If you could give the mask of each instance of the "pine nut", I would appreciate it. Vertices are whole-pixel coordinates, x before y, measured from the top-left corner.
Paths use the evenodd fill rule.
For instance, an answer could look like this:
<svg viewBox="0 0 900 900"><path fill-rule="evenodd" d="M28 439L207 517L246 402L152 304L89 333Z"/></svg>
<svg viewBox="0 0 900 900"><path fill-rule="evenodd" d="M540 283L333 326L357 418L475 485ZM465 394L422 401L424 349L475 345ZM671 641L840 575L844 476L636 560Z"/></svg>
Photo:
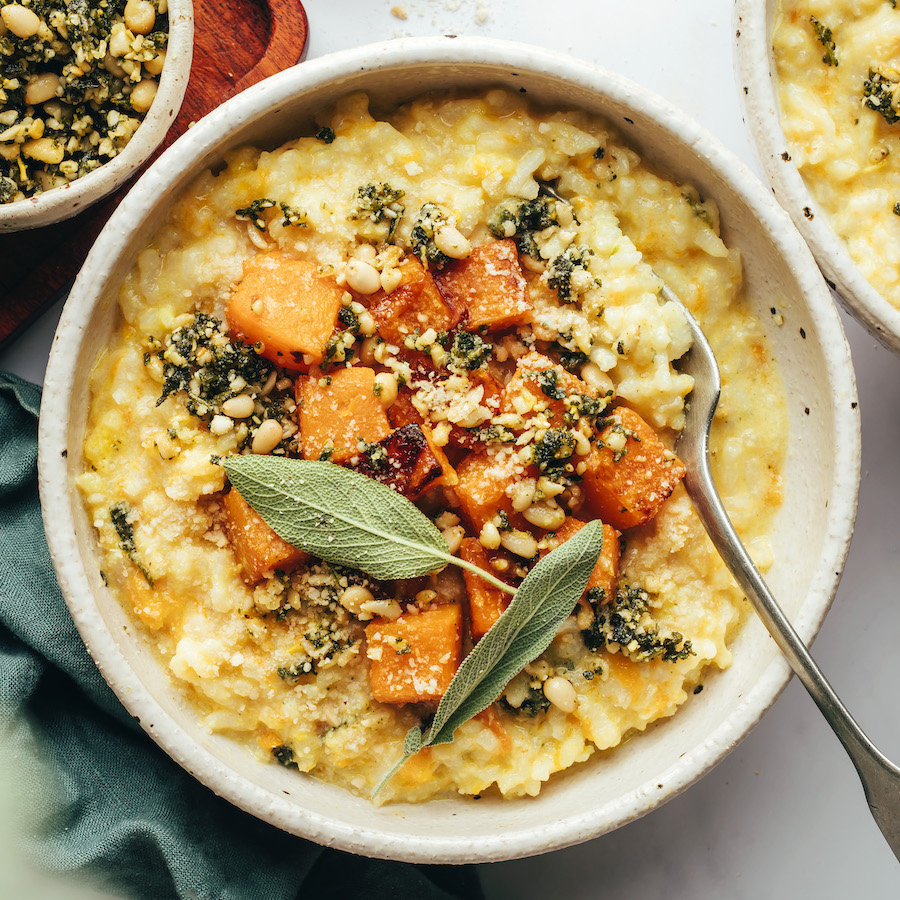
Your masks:
<svg viewBox="0 0 900 900"><path fill-rule="evenodd" d="M400 606L395 599L375 599L361 603L359 618L365 620L378 616L384 619L391 620L395 620L401 615L402 611Z"/></svg>
<svg viewBox="0 0 900 900"><path fill-rule="evenodd" d="M374 319L368 311L363 311L358 315L359 329L359 333L366 337L372 336L376 331L376 324Z"/></svg>
<svg viewBox="0 0 900 900"><path fill-rule="evenodd" d="M37 105L51 99L56 96L60 81L59 76L51 72L45 72L29 79L26 89L25 96L25 102L30 105Z"/></svg>
<svg viewBox="0 0 900 900"><path fill-rule="evenodd" d="M165 460L169 460L173 458L180 452L180 447L166 434L162 434L156 441L157 450L161 458Z"/></svg>
<svg viewBox="0 0 900 900"><path fill-rule="evenodd" d="M444 511L434 520L436 527L442 530L448 528L452 527L460 523L460 517L448 511Z"/></svg>
<svg viewBox="0 0 900 900"><path fill-rule="evenodd" d="M528 509L531 505L534 498L536 483L534 479L528 478L514 483L508 492L512 502L513 509L518 512L522 512Z"/></svg>
<svg viewBox="0 0 900 900"><path fill-rule="evenodd" d="M367 243L357 245L353 252L353 256L358 259L369 263L373 263L377 256L377 252L374 246Z"/></svg>
<svg viewBox="0 0 900 900"><path fill-rule="evenodd" d="M232 418L242 419L250 416L254 413L255 404L254 400L249 394L243 394L230 398L222 404L222 412L226 415Z"/></svg>
<svg viewBox="0 0 900 900"><path fill-rule="evenodd" d="M127 30L123 27L114 30L110 39L108 47L109 52L113 57L120 58L125 56L130 50L131 39Z"/></svg>
<svg viewBox="0 0 900 900"><path fill-rule="evenodd" d="M458 551L463 539L465 535L465 530L460 524L443 529L442 534L448 545L450 554L454 554Z"/></svg>
<svg viewBox="0 0 900 900"><path fill-rule="evenodd" d="M353 290L361 294L367 295L377 292L381 287L380 274L376 268L367 262L359 259L352 259L347 262L344 270L347 285Z"/></svg>
<svg viewBox="0 0 900 900"><path fill-rule="evenodd" d="M603 396L613 389L613 384L609 375L605 372L594 362L588 362L580 369L580 375L582 379L588 386Z"/></svg>
<svg viewBox="0 0 900 900"><path fill-rule="evenodd" d="M496 549L500 547L501 539L499 531L496 525L491 522L486 522L482 528L479 537L479 542L487 549Z"/></svg>
<svg viewBox="0 0 900 900"><path fill-rule="evenodd" d="M379 337L370 336L365 339L360 346L359 353L360 361L367 366L371 366L376 360L375 352L380 343Z"/></svg>
<svg viewBox="0 0 900 900"><path fill-rule="evenodd" d="M266 419L256 430L251 445L252 452L256 454L265 454L269 453L278 446L282 439L283 435L283 430L281 424L277 421L273 419Z"/></svg>
<svg viewBox="0 0 900 900"><path fill-rule="evenodd" d="M349 612L353 615L359 617L361 609L362 603L371 603L375 598L371 591L360 585L351 585L344 590L338 598L341 605Z"/></svg>
<svg viewBox="0 0 900 900"><path fill-rule="evenodd" d="M565 677L555 676L546 680L543 684L543 690L547 700L563 712L570 713L575 710L577 698L576 692L573 686Z"/></svg>
<svg viewBox="0 0 900 900"><path fill-rule="evenodd" d="M380 275L380 282L382 290L386 293L391 293L399 286L402 280L402 274L399 269L395 267L383 269Z"/></svg>
<svg viewBox="0 0 900 900"><path fill-rule="evenodd" d="M565 518L565 511L557 506L550 506L541 502L530 507L522 515L528 522L536 527L550 531L555 531L563 525Z"/></svg>
<svg viewBox="0 0 900 900"><path fill-rule="evenodd" d="M133 88L130 96L131 104L135 111L142 113L146 113L151 107L158 89L158 83L153 79L143 79Z"/></svg>
<svg viewBox="0 0 900 900"><path fill-rule="evenodd" d="M589 455L591 448L591 444L587 437L579 430L574 430L572 432L575 442L575 450L577 455L582 456Z"/></svg>
<svg viewBox="0 0 900 900"><path fill-rule="evenodd" d="M454 226L444 225L434 236L434 243L438 250L446 256L455 259L466 259L472 251L471 243Z"/></svg>
<svg viewBox="0 0 900 900"><path fill-rule="evenodd" d="M278 380L277 371L273 369L269 374L263 387L260 392L261 396L268 396L276 385L276 381Z"/></svg>
<svg viewBox="0 0 900 900"><path fill-rule="evenodd" d="M389 408L396 402L398 394L398 386L396 377L392 374L383 372L375 376L373 390L384 408Z"/></svg>
<svg viewBox="0 0 900 900"><path fill-rule="evenodd" d="M166 55L166 49L159 49L156 56L144 62L144 69L148 74L158 76L162 71L165 63Z"/></svg>
<svg viewBox="0 0 900 900"><path fill-rule="evenodd" d="M554 497L562 493L566 489L563 485L552 481L545 476L541 476L537 483L537 489L544 497Z"/></svg>
<svg viewBox="0 0 900 900"><path fill-rule="evenodd" d="M31 10L18 4L10 4L0 9L0 17L8 29L15 35L21 39L26 39L32 37L38 33L40 26L40 18Z"/></svg>
<svg viewBox="0 0 900 900"><path fill-rule="evenodd" d="M574 222L574 216L572 210L568 203L557 202L555 206L558 222L561 228L566 228Z"/></svg>
<svg viewBox="0 0 900 900"><path fill-rule="evenodd" d="M64 147L51 138L41 138L26 142L22 147L22 154L26 157L47 163L56 165L63 161L64 155Z"/></svg>
<svg viewBox="0 0 900 900"><path fill-rule="evenodd" d="M504 532L500 537L500 543L503 548L516 555L526 559L530 559L536 555L538 549L536 539L529 533L518 530L508 532Z"/></svg>
<svg viewBox="0 0 900 900"><path fill-rule="evenodd" d="M152 3L147 0L128 0L124 9L124 19L127 27L136 34L149 34L153 29L156 19L156 11Z"/></svg>
<svg viewBox="0 0 900 900"><path fill-rule="evenodd" d="M418 592L415 596L416 601L421 604L426 605L437 599L438 595L436 591L432 589L426 589Z"/></svg>

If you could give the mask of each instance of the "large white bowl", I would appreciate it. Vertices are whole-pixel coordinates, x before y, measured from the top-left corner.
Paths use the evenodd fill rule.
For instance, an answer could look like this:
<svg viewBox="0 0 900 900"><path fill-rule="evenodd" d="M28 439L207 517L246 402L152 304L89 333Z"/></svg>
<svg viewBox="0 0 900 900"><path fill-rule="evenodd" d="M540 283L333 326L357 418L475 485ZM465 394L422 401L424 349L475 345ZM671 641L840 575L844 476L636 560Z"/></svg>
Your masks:
<svg viewBox="0 0 900 900"><path fill-rule="evenodd" d="M218 163L227 149L248 142L274 146L313 127L312 113L350 91L365 89L380 103L402 102L426 90L499 84L526 91L533 100L552 105L576 105L609 118L647 157L676 179L688 179L720 205L725 239L743 250L748 288L786 381L791 433L781 511L773 541L778 557L768 579L804 639L812 639L834 596L853 528L860 466L859 425L851 360L837 313L807 247L765 188L715 139L662 100L617 75L535 48L491 40L444 37L400 40L327 56L274 76L221 106L172 146L131 191L98 240L63 312L47 371L40 432L40 479L45 525L59 580L79 629L108 682L150 735L177 761L220 795L275 825L321 843L372 856L423 862L484 862L536 854L592 838L632 820L674 796L712 767L746 735L786 684L790 671L759 622L751 619L735 641L733 667L715 676L680 712L612 753L604 754L553 779L538 798L515 801L462 799L378 808L339 789L273 765L259 763L241 746L207 732L173 689L165 671L133 623L100 580L94 533L73 482L81 467L89 370L116 325L116 287L175 195L203 168ZM779 328L768 309L775 303L785 315Z"/></svg>
<svg viewBox="0 0 900 900"><path fill-rule="evenodd" d="M120 153L93 171L65 185L42 192L32 197L10 203L0 204L0 233L31 229L51 224L76 215L115 190L143 165L162 141L181 107L188 81L192 62L194 23L192 0L168 0L169 34L165 64L160 77L158 91L149 110L135 133Z"/></svg>
<svg viewBox="0 0 900 900"><path fill-rule="evenodd" d="M834 294L851 315L855 316L883 345L896 352L900 352L900 310L892 305L869 283L851 258L844 243L831 228L827 215L818 205L807 188L791 156L780 122L771 40L776 0L736 0L736 75L745 110L745 121L752 135L760 161L777 199L789 214L811 249Z"/></svg>

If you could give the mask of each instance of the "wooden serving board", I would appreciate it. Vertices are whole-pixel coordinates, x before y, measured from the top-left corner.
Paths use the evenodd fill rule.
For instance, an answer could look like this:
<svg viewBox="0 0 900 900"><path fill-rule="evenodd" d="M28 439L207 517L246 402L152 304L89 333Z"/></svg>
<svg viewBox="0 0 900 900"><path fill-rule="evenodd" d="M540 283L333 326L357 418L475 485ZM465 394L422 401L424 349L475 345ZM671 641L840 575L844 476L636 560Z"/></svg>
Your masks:
<svg viewBox="0 0 900 900"><path fill-rule="evenodd" d="M182 108L152 161L193 123L231 96L265 78L300 62L308 39L308 22L301 0L194 0L195 31L192 67ZM133 176L119 191L73 218L43 228L0 235L0 347L69 288L100 231L137 176Z"/></svg>

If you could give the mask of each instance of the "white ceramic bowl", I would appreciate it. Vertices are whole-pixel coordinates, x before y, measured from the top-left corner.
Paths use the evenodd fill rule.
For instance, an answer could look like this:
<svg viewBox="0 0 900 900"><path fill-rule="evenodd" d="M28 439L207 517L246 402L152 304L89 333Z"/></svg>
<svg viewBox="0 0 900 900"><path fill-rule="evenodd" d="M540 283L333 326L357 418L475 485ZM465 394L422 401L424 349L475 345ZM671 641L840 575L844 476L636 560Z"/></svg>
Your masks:
<svg viewBox="0 0 900 900"><path fill-rule="evenodd" d="M735 641L733 667L717 675L670 720L666 720L620 749L553 778L538 798L516 801L459 799L378 808L335 787L253 759L243 747L205 731L171 686L165 671L98 575L96 539L73 482L81 467L89 370L116 324L116 287L173 198L201 169L217 163L227 149L248 142L274 146L313 127L312 112L351 91L365 89L379 102L402 102L428 89L499 84L525 90L535 102L579 106L607 117L649 158L675 179L688 179L719 202L726 240L743 249L748 287L787 384L792 441L785 474L784 501L773 542L779 553L768 580L804 639L812 639L832 601L847 550L855 516L860 460L855 384L848 350L836 310L806 246L766 189L709 134L648 91L610 73L537 48L480 39L439 37L401 40L330 55L276 75L222 105L172 146L131 191L98 240L64 310L47 369L40 435L40 477L45 524L60 583L80 632L109 683L146 730L177 761L223 797L277 826L321 843L372 856L423 862L484 862L535 854L590 839L636 818L683 790L721 759L752 728L788 681L788 668L760 624L751 618ZM786 319L779 328L768 311L773 296Z"/></svg>
<svg viewBox="0 0 900 900"><path fill-rule="evenodd" d="M121 153L88 174L64 185L22 200L0 205L0 233L36 228L70 218L114 191L144 164L163 139L181 107L191 69L194 21L192 0L169 0L169 38L165 63L153 103L140 125Z"/></svg>
<svg viewBox="0 0 900 900"><path fill-rule="evenodd" d="M812 197L790 156L787 142L780 124L771 40L776 0L736 0L736 77L745 108L745 119L754 141L760 161L777 199L789 214L808 244L838 301L884 345L895 352L900 352L900 309L894 307L867 281L851 258L844 243L831 228L827 216Z"/></svg>

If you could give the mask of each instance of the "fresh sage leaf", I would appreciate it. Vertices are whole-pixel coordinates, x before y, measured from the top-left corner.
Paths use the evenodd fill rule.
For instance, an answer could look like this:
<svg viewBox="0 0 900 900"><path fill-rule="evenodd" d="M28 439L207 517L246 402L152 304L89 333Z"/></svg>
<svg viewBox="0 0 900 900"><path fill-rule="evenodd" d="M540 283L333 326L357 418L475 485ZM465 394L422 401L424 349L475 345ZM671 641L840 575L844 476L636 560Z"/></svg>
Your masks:
<svg viewBox="0 0 900 900"><path fill-rule="evenodd" d="M332 564L358 569L382 580L416 577L438 571L449 563L471 570L503 591L513 594L514 590L495 576L451 554L446 541L430 520L410 501L390 488L365 476L329 462L301 460L259 455L232 455L221 462L232 484L249 504L282 539Z"/></svg>
<svg viewBox="0 0 900 900"><path fill-rule="evenodd" d="M232 485L272 529L283 539L332 564L356 568L382 580L415 577L440 570L449 562L470 569L514 596L507 609L462 662L440 702L431 725L425 732L416 725L405 736L403 755L376 787L375 795L409 758L425 747L449 743L458 727L494 702L512 677L547 648L583 593L603 546L602 522L591 522L537 563L516 591L486 572L453 556L442 534L414 504L385 485L332 463L256 455L234 455L222 461Z"/></svg>
<svg viewBox="0 0 900 900"><path fill-rule="evenodd" d="M332 564L358 569L382 580L417 577L437 571L453 560L446 541L433 523L408 500L388 487L360 474L327 462L291 459L257 455L233 455L223 460L223 465L233 486L282 539Z"/></svg>
<svg viewBox="0 0 900 900"><path fill-rule="evenodd" d="M584 592L603 545L602 523L594 520L537 563L521 584L507 609L463 661L450 683L438 706L433 722L424 735L417 726L409 730L404 743L404 755L382 780L375 790L376 794L404 763L421 748L450 742L459 726L494 702L512 677L547 649L562 623L570 614Z"/></svg>

